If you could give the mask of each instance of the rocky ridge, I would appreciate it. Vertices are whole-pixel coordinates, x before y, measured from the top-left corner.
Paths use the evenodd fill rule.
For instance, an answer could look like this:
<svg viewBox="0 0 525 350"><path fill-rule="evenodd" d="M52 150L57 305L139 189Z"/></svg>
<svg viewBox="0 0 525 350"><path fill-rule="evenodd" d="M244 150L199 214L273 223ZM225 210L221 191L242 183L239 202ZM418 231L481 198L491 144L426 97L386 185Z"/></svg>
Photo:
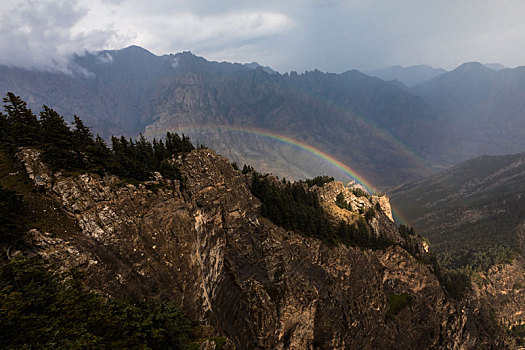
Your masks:
<svg viewBox="0 0 525 350"><path fill-rule="evenodd" d="M190 318L198 323L211 325L215 332L227 335L239 349L387 348L392 349L438 348L455 349L504 348L506 338L499 327L490 327L489 309L473 295L461 301L454 301L448 298L430 266L421 262L400 246L402 239L394 224L380 212L373 220L372 225L378 234L387 234L397 243L384 250L365 250L341 245L326 247L320 240L285 230L258 215L259 200L250 194L248 179L233 168L227 160L208 149L199 149L175 160L186 180L182 183L157 177L154 181L132 184L116 177L85 174L70 176L51 172L39 159L39 151L27 149L17 153L28 174L44 195L53 198L67 214L78 222L82 232L53 238L53 233L31 232L43 257L65 269L80 267L86 272L86 285L108 296L149 297L174 300L181 304ZM342 184L335 183L326 187L324 201L329 202L332 195Z"/></svg>
<svg viewBox="0 0 525 350"><path fill-rule="evenodd" d="M318 194L320 199L328 206L328 205L333 209L333 205L335 205L336 198L338 194L342 193L346 202L350 203L350 204L354 210L361 211L365 211L370 208L374 208L378 202L382 212L394 223L389 197L383 195L359 196L354 193L353 189L358 189L362 191L365 191L362 186L355 182L351 182L345 186L341 181L332 181L317 189Z"/></svg>

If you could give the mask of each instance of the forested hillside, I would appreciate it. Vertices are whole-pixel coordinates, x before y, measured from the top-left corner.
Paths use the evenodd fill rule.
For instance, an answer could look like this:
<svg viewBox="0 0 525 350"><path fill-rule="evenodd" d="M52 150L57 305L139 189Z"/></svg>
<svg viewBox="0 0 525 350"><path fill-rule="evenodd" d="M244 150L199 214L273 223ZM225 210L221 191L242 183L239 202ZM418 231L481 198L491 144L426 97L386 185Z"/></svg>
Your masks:
<svg viewBox="0 0 525 350"><path fill-rule="evenodd" d="M445 267L454 268L470 267L474 269L486 270L494 264L510 262L518 255L523 253L523 241L524 237L523 226L525 222L525 153L505 156L486 156L467 161L441 173L416 183L404 185L394 190L391 194L393 204L419 232L428 237L434 250Z"/></svg>

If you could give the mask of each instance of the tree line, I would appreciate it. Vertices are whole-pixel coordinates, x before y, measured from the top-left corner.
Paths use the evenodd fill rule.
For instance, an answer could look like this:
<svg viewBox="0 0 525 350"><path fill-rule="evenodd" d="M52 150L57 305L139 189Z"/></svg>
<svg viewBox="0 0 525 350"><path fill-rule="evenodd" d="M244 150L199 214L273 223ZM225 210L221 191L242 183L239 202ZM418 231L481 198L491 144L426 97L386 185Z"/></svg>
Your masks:
<svg viewBox="0 0 525 350"><path fill-rule="evenodd" d="M172 179L181 179L180 172L168 159L172 157L190 152L194 147L187 136L168 132L164 141L155 139L151 142L142 136L135 140L122 137L111 137L111 148L107 145L105 140L98 135L94 137L90 130L78 116L74 116L73 129L69 127L63 117L54 110L44 105L38 117L28 108L26 102L12 93L8 93L3 100L4 113L0 112L0 145L12 153L19 147L35 147L42 151L42 160L49 164L53 170L86 171L97 173L102 175L106 172L126 178L131 178L142 181L150 179L152 172L158 171L165 177Z"/></svg>

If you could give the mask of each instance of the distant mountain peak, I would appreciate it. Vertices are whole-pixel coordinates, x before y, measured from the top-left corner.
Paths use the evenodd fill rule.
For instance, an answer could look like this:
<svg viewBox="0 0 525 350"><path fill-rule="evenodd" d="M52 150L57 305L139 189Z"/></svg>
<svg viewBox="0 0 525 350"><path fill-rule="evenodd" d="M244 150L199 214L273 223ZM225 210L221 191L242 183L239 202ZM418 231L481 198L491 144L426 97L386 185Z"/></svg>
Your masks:
<svg viewBox="0 0 525 350"><path fill-rule="evenodd" d="M173 66L174 68L178 67L180 63L187 63L200 61L204 61L204 58L200 57L196 55L190 51L181 51L183 52L178 52L174 54L164 55L167 57L169 57L173 59Z"/></svg>
<svg viewBox="0 0 525 350"><path fill-rule="evenodd" d="M176 53L175 56L186 57L199 57L197 56L190 51L188 50L189 51L184 51Z"/></svg>
<svg viewBox="0 0 525 350"><path fill-rule="evenodd" d="M155 56L152 52L148 51L148 50L136 45L132 45L130 46L129 46L119 50L114 50L113 52L129 53L140 54L151 56Z"/></svg>
<svg viewBox="0 0 525 350"><path fill-rule="evenodd" d="M467 62L462 64L453 70L452 72L481 72L491 70L493 69L488 68L484 65L479 62Z"/></svg>

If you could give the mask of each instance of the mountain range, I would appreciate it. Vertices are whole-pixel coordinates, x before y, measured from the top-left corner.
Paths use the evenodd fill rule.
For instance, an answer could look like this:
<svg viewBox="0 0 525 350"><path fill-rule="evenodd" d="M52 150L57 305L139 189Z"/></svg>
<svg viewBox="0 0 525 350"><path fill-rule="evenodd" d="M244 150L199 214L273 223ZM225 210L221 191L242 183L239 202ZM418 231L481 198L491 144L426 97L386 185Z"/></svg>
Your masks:
<svg viewBox="0 0 525 350"><path fill-rule="evenodd" d="M248 133L227 131L236 128L253 128L288 137L337 159L377 185L389 186L415 178L430 171L429 167L404 146L382 126L382 121L392 125L400 112L405 121L429 113L416 111L425 108L424 102L397 85L369 77L357 71L351 71L341 75L323 73L316 71L303 74L270 74L263 69L237 64L209 62L188 52L175 55L156 56L139 47L130 47L122 50L94 53L76 57L75 62L85 74L69 75L25 70L3 67L0 71L0 92L12 91L25 99L33 109L45 103L67 117L78 113L94 131L108 137L112 134L136 135L141 131L147 136L162 136L167 131L184 131L197 141L212 147L239 163L249 163L262 170L293 178L302 178L326 172L345 178L341 172L314 154L298 147Z"/></svg>
<svg viewBox="0 0 525 350"><path fill-rule="evenodd" d="M203 143L240 164L252 164L263 171L294 179L309 177L324 173L346 181L351 176L366 180L377 188L383 190L408 182L417 180L458 162L484 154L508 154L525 150L525 120L521 113L525 94L524 68L496 70L477 63L467 63L449 72L422 66L390 69L391 72L416 72L419 78L406 85L397 81L385 81L354 70L340 74L324 73L316 70L299 74L294 72L281 74L255 63L245 64L211 62L187 52L171 55L157 56L140 47L133 46L123 49L88 53L73 58L73 74L56 73L0 66L0 93L11 91L20 96L35 110L45 103L70 119L75 112L105 138L114 135L158 137L169 131L185 132L197 143Z"/></svg>
<svg viewBox="0 0 525 350"><path fill-rule="evenodd" d="M442 142L438 145L443 149L448 161L457 162L485 154L507 154L525 151L525 140L522 136L524 131L525 120L523 112L523 105L525 101L525 67L510 69L495 70L487 68L479 63L474 62L464 64L452 71L444 74L414 87L411 91L424 99L439 115L439 126L443 132Z"/></svg>

